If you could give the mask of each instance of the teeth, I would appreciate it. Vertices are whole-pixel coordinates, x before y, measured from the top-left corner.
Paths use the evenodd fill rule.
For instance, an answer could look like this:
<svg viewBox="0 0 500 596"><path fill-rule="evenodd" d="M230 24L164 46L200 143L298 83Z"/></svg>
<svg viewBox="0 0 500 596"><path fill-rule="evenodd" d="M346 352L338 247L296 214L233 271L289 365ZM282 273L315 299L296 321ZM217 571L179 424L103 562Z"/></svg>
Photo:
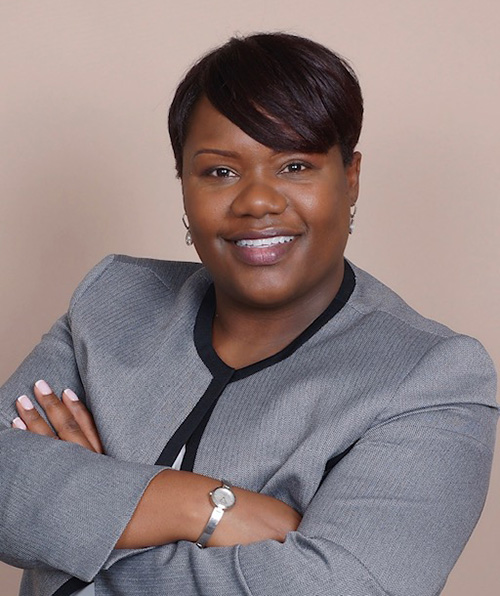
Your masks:
<svg viewBox="0 0 500 596"><path fill-rule="evenodd" d="M288 243L294 240L294 236L276 236L274 237L263 238L253 239L242 239L235 242L237 246L246 247L266 247L275 245L280 244Z"/></svg>

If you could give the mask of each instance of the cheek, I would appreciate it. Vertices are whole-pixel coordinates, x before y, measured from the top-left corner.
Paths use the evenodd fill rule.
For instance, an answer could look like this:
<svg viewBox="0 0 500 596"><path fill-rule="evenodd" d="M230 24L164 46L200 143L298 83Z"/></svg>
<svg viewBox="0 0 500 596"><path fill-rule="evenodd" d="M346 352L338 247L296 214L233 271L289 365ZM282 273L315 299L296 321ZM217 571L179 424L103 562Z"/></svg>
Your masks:
<svg viewBox="0 0 500 596"><path fill-rule="evenodd" d="M339 193L339 191L328 188L320 193L316 193L309 196L306 200L301 203L303 213L303 217L311 229L315 229L319 232L326 234L331 234L333 230L337 230L348 226L349 216L349 202L346 195Z"/></svg>
<svg viewBox="0 0 500 596"><path fill-rule="evenodd" d="M230 198L223 189L215 189L188 177L182 186L184 207L193 228L203 230L209 223L213 228L214 222L222 222L227 212Z"/></svg>
<svg viewBox="0 0 500 596"><path fill-rule="evenodd" d="M183 197L184 209L188 217L189 223L192 233L202 232L211 222L213 209L213 203L198 190L195 185L187 183L183 187Z"/></svg>
<svg viewBox="0 0 500 596"><path fill-rule="evenodd" d="M223 220L223 216L217 206L207 204L202 205L197 205L193 208L187 207L186 211L189 219L191 231L195 240L198 238L200 241L209 242L221 234L221 223Z"/></svg>
<svg viewBox="0 0 500 596"><path fill-rule="evenodd" d="M184 204L195 248L201 260L205 262L213 260L214 257L219 254L223 242L221 238L223 235L223 221L224 223L223 208L219 202L211 200L204 200L208 197L186 195Z"/></svg>

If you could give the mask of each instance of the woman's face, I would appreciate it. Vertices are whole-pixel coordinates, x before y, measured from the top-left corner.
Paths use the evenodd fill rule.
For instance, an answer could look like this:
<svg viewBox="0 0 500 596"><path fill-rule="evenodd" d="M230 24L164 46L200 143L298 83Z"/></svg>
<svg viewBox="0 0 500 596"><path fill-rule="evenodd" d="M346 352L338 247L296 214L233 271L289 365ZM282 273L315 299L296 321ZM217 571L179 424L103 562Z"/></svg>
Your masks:
<svg viewBox="0 0 500 596"><path fill-rule="evenodd" d="M351 165L344 167L339 149L335 147L323 155L299 152L277 152L254 140L216 110L204 97L198 103L193 113L183 153L182 183L184 202L194 244L200 258L212 275L216 289L218 304L226 301L246 307L261 308L285 307L314 300L319 296L330 301L336 293L343 277L343 254L348 236L350 206L357 200L360 159L360 154L356 153Z"/></svg>

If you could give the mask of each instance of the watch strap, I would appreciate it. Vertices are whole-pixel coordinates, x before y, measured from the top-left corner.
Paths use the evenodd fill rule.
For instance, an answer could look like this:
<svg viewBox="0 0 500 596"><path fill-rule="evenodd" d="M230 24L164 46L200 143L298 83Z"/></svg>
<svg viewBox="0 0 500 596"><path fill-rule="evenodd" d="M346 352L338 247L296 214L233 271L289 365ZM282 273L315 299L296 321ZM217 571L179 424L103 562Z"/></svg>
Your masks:
<svg viewBox="0 0 500 596"><path fill-rule="evenodd" d="M195 544L200 548L204 548L224 514L228 507L215 505L212 511L209 519L200 536ZM213 493L218 488L225 488L232 492L232 486L227 480L221 479L221 485L208 494L211 498Z"/></svg>
<svg viewBox="0 0 500 596"><path fill-rule="evenodd" d="M204 548L209 539L212 535L220 520L221 520L225 510L219 507L214 507L212 511L211 515L202 533L195 544L200 548Z"/></svg>

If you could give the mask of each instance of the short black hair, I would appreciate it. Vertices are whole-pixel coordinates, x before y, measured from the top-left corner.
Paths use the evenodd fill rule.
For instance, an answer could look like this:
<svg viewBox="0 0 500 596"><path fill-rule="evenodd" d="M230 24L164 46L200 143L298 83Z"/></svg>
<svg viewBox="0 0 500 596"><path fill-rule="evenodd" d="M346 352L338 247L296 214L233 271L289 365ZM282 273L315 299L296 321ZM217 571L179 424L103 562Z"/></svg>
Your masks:
<svg viewBox="0 0 500 596"><path fill-rule="evenodd" d="M284 33L260 33L242 37L233 37L228 42L205 55L191 67L177 88L169 112L169 131L179 178L182 172L182 155L192 113L198 100L204 95L217 110L255 140L277 151L297 151L325 153L335 145L339 145L344 163L349 164L360 134L363 114L363 101L358 79L349 64L341 57L321 44L300 36Z"/></svg>

